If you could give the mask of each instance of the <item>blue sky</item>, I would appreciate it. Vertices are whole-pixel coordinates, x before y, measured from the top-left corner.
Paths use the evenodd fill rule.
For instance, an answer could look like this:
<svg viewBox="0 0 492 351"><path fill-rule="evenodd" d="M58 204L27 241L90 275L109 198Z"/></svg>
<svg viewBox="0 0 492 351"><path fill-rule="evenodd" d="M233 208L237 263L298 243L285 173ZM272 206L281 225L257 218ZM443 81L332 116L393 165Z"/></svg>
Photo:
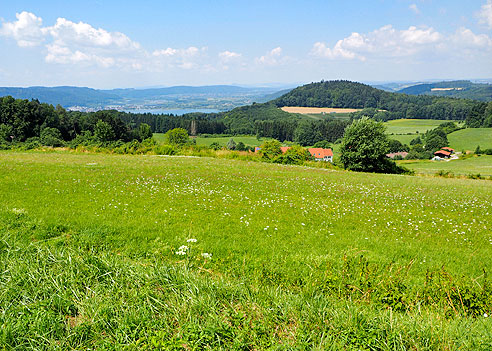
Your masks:
<svg viewBox="0 0 492 351"><path fill-rule="evenodd" d="M0 86L71 85L101 88L184 85L227 84L258 85L272 83L297 83L333 79L347 79L361 81L391 81L437 79L469 79L492 78L492 0L446 1L427 0L319 1L256 1L120 1L23 1L0 1Z"/></svg>

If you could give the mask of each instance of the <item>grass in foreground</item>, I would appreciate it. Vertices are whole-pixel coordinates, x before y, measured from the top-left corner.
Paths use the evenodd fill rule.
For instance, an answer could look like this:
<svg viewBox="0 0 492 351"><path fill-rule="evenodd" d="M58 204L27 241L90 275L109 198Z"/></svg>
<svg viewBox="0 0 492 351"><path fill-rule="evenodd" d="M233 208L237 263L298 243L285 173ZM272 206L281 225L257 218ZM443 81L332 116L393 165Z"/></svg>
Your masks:
<svg viewBox="0 0 492 351"><path fill-rule="evenodd" d="M56 153L24 153L2 152L0 174L0 272L0 344L8 349L121 348L125 346L146 349L294 349L487 349L492 347L492 319L482 316L491 312L491 289L487 275L492 267L491 202L492 182L350 173L220 159Z"/></svg>

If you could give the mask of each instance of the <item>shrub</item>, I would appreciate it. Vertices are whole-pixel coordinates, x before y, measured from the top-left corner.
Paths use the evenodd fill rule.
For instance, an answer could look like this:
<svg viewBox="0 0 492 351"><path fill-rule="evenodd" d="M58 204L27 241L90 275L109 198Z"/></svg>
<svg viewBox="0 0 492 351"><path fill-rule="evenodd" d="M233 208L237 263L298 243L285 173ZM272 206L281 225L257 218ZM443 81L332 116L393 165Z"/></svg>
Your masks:
<svg viewBox="0 0 492 351"><path fill-rule="evenodd" d="M62 136L59 130L55 128L46 127L41 131L40 136L40 141L42 145L49 146L57 147L58 146L62 146L64 143Z"/></svg>

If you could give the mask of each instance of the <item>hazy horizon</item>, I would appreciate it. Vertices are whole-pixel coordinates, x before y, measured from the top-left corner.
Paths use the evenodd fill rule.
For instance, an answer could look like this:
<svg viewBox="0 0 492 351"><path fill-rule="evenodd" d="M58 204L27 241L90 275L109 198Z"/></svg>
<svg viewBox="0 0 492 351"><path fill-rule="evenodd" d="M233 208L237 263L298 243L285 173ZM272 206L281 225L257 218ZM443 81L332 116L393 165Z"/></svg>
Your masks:
<svg viewBox="0 0 492 351"><path fill-rule="evenodd" d="M164 2L153 0L120 3L114 0L103 1L95 0L66 2L23 0L0 4L0 51L6 54L0 56L0 86L24 87L35 86L76 86L103 89L185 85L192 86L217 85L259 86L273 82L286 86L324 80L342 79L361 82L385 82L441 80L491 79L492 73L492 0L450 1L441 3L419 0L391 2L341 1L286 1L273 0L266 3L257 0L228 2L224 0L207 3L198 1Z"/></svg>

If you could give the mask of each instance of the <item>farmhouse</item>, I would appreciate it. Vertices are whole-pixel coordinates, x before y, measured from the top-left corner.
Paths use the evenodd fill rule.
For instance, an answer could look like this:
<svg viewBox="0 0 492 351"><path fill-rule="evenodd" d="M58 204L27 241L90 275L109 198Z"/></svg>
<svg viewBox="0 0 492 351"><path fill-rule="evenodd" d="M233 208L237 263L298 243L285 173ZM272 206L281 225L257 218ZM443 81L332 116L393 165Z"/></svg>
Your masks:
<svg viewBox="0 0 492 351"><path fill-rule="evenodd" d="M442 158L449 158L451 154L451 152L443 149L440 150L435 152L434 155L439 157Z"/></svg>
<svg viewBox="0 0 492 351"><path fill-rule="evenodd" d="M442 147L441 150L444 150L450 152L451 154L454 153L455 150L449 147Z"/></svg>
<svg viewBox="0 0 492 351"><path fill-rule="evenodd" d="M315 148L309 148L308 150L315 159L317 161L322 161L333 162L333 153L331 149Z"/></svg>

